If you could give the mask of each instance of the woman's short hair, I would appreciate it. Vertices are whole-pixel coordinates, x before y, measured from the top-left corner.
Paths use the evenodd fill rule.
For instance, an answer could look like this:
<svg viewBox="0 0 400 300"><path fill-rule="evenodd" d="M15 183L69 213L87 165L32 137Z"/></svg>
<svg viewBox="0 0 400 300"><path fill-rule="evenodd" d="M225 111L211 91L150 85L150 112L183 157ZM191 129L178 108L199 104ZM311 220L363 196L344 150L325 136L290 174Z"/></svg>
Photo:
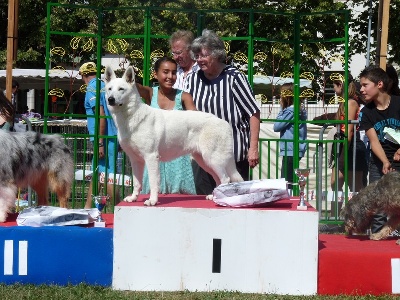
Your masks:
<svg viewBox="0 0 400 300"><path fill-rule="evenodd" d="M204 29L201 36L197 37L192 43L191 47L191 51L194 57L201 52L202 49L207 49L213 57L217 59L220 62L226 62L226 57L225 44L213 30Z"/></svg>

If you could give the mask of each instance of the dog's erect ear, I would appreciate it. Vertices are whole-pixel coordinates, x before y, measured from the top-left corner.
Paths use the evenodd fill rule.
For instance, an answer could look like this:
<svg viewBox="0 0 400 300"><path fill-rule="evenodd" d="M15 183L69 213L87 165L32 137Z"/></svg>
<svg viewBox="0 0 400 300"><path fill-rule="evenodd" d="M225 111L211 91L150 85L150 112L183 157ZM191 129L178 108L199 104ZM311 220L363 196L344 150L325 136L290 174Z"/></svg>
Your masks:
<svg viewBox="0 0 400 300"><path fill-rule="evenodd" d="M135 74L132 66L129 66L125 72L122 78L128 82L130 84L134 84L135 82Z"/></svg>
<svg viewBox="0 0 400 300"><path fill-rule="evenodd" d="M116 77L115 73L111 67L112 66L108 66L105 68L104 77L104 81L107 83L111 81L111 80L116 78Z"/></svg>

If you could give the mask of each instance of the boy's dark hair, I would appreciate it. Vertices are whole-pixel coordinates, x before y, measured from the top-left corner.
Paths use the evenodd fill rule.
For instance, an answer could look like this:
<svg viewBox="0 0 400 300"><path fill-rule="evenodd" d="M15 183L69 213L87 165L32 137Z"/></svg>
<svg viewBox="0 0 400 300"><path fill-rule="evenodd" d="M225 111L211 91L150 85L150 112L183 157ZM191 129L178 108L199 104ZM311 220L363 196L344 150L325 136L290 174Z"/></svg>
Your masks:
<svg viewBox="0 0 400 300"><path fill-rule="evenodd" d="M374 65L371 65L367 67L359 74L360 79L365 78L376 84L380 81L382 81L383 85L383 91L387 92L391 89L392 81L388 75L383 69L378 66Z"/></svg>

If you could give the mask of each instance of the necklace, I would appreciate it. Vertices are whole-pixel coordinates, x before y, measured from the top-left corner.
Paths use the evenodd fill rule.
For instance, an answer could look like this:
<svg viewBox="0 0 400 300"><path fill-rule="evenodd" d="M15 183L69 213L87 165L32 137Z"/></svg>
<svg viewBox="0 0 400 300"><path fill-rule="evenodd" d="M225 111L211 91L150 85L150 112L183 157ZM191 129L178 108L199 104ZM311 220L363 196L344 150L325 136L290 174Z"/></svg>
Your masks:
<svg viewBox="0 0 400 300"><path fill-rule="evenodd" d="M382 109L384 110L388 109L389 106L391 101L391 97L389 97L389 101L388 99L386 106Z"/></svg>
<svg viewBox="0 0 400 300"><path fill-rule="evenodd" d="M379 110L383 110L381 111L388 109L390 105L391 99L390 95L385 105L383 102L381 105L377 105L376 103L376 108Z"/></svg>
<svg viewBox="0 0 400 300"><path fill-rule="evenodd" d="M168 94L168 95L164 93L162 89L159 89L160 95L163 97L158 97L158 104L161 109L170 110L171 110L174 108L175 104L175 100L176 90L173 89L171 93Z"/></svg>

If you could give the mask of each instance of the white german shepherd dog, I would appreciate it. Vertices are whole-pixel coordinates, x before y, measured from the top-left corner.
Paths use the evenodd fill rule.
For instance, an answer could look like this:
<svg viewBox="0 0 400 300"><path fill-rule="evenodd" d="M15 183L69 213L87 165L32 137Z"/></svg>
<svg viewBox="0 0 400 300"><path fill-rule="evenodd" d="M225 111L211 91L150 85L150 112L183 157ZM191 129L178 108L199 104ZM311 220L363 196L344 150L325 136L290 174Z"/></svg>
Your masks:
<svg viewBox="0 0 400 300"><path fill-rule="evenodd" d="M190 154L202 168L212 175L217 184L244 181L236 168L233 152L233 139L231 127L229 123L211 114L198 111L184 111L155 109L145 104L142 100L135 84L135 75L132 67L128 67L122 78L117 78L113 70L108 66L104 74L107 104L118 130L118 139L122 148L129 157L132 165L134 190L132 195L128 196L123 200L129 202L136 201L141 190L144 167L145 163L148 169L150 190L150 198L143 203L152 206L157 204L160 182L159 161L168 161L183 155Z"/></svg>

